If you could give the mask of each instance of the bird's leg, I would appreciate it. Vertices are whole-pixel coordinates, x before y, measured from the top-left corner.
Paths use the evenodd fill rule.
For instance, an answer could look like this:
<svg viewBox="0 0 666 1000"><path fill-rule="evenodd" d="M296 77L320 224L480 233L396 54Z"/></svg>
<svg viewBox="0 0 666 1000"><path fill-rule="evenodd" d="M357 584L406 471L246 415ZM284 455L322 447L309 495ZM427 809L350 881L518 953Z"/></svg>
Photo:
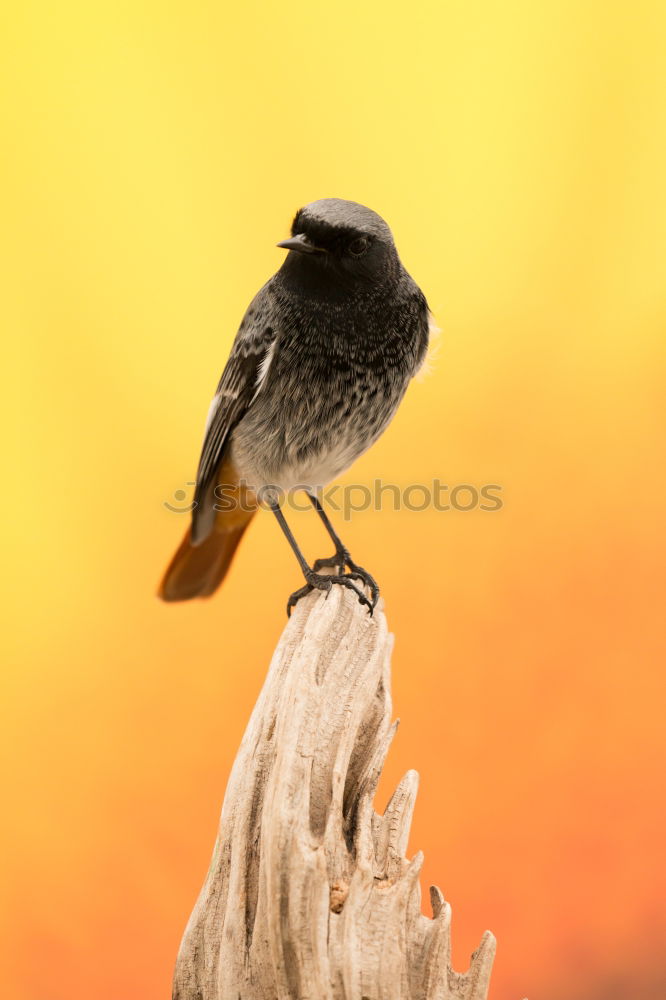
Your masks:
<svg viewBox="0 0 666 1000"><path fill-rule="evenodd" d="M349 552L336 532L317 496L307 493L309 498L335 546L335 554L331 557L316 560L313 567L316 572L325 567L337 567L339 573L343 573L346 567L350 570L349 577L359 580L371 590L373 609L376 605L379 597L379 586L371 575L352 560Z"/></svg>
<svg viewBox="0 0 666 1000"><path fill-rule="evenodd" d="M309 566L298 545L286 521L279 504L275 503L270 506L298 561L306 581L305 585L290 595L287 605L287 612L288 616L299 599L315 589L319 589L329 593L334 584L345 586L356 594L360 603L364 604L372 615L374 606L354 582L355 574L344 574L340 575L320 574L315 569Z"/></svg>

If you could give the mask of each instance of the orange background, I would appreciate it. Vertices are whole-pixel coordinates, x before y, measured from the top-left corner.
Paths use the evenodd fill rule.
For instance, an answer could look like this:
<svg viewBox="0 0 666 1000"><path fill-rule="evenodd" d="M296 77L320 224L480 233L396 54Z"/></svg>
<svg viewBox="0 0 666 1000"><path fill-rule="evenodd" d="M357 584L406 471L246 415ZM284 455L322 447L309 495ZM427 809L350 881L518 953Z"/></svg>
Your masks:
<svg viewBox="0 0 666 1000"><path fill-rule="evenodd" d="M342 528L354 556L378 576L395 636L394 703L403 722L382 783L381 805L404 770L415 766L423 778L410 847L426 853L425 880L439 883L454 908L454 960L461 970L485 926L499 937L492 996L496 1000L656 1000L666 995L663 618L664 377L666 172L664 35L666 11L658 1L365 4L76 3L17 3L3 14L2 302L5 359L3 603L5 805L1 851L7 870L0 932L6 952L5 1000L149 1000L166 997L180 936L209 862L226 776L284 620L284 598L300 583L297 567L269 514L256 518L222 593L208 603L164 607L152 594L185 522L162 505L193 478L208 404L245 305L283 258L276 246L299 205L324 195L354 198L379 210L393 227L404 262L424 289L443 331L434 373L412 388L392 427L346 481L501 483L505 505L500 513L362 513ZM311 557L329 551L313 515L299 514L291 522Z"/></svg>

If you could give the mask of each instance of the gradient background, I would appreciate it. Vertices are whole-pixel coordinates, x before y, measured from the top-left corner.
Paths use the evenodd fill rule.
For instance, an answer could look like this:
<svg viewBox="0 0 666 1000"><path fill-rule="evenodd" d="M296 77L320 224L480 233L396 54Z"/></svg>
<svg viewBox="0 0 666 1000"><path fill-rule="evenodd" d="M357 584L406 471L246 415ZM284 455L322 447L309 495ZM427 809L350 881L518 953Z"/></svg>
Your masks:
<svg viewBox="0 0 666 1000"><path fill-rule="evenodd" d="M423 777L410 846L426 853L425 880L439 883L454 908L454 960L461 970L486 926L498 935L493 1000L661 1000L666 995L663 759L664 755L664 330L666 323L665 7L656 2L529 2L194 4L115 2L12 5L3 18L2 293L6 417L2 604L7 616L2 738L6 767L1 850L7 869L1 931L6 953L2 1000L157 1000L168 996L178 942L209 862L227 774L284 620L284 597L300 583L296 564L268 514L256 518L223 592L208 603L164 607L152 594L186 521L162 505L193 478L208 404L245 304L283 259L277 248L297 206L326 195L369 203L389 220L405 263L424 289L443 331L435 372L413 387L389 432L346 479L501 483L506 504L500 513L364 513L344 528L351 551L381 580L396 641L393 702L403 722L382 783L380 806L408 766ZM292 519L311 557L329 550L311 514Z"/></svg>

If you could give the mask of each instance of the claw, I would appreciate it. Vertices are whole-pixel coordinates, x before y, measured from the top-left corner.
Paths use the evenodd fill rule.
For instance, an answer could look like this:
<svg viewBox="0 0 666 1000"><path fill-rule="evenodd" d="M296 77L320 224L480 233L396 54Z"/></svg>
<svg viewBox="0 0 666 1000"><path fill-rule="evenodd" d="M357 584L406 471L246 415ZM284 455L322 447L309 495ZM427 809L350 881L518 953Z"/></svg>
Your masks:
<svg viewBox="0 0 666 1000"><path fill-rule="evenodd" d="M338 575L320 574L316 572L317 565L322 560L318 560L313 569L306 574L306 584L290 595L287 604L287 614L290 618L291 611L300 599L310 593L314 589L330 592L334 584L345 586L356 594L360 603L366 606L372 617L376 601L376 597L372 603L353 581L357 578L365 585L367 577L361 573L352 573L345 575Z"/></svg>
<svg viewBox="0 0 666 1000"><path fill-rule="evenodd" d="M338 573L343 571L345 564L344 558L341 558L341 554L337 554L333 556L325 558L320 558L315 561L313 565L313 571L316 572L324 568L330 568L334 567L338 569Z"/></svg>
<svg viewBox="0 0 666 1000"><path fill-rule="evenodd" d="M357 594L359 603L366 606L371 616L373 616L374 606L366 596L353 582L350 576L346 575L347 576L331 577L331 580L335 583L345 586Z"/></svg>
<svg viewBox="0 0 666 1000"><path fill-rule="evenodd" d="M313 589L308 585L306 585L291 594L288 600L286 608L288 617L291 617L291 612L300 598L306 596Z"/></svg>
<svg viewBox="0 0 666 1000"><path fill-rule="evenodd" d="M348 557L346 563L350 571L347 575L353 578L360 579L364 585L371 591L372 607L376 607L380 593L378 585L372 576L362 567L356 564Z"/></svg>
<svg viewBox="0 0 666 1000"><path fill-rule="evenodd" d="M380 594L379 587L372 575L352 560L348 550L340 549L331 557L317 559L313 566L313 570L316 574L320 569L333 567L337 568L339 576L345 576L351 580L358 580L371 591L372 608L376 607ZM349 569L349 573L344 573L345 567Z"/></svg>
<svg viewBox="0 0 666 1000"><path fill-rule="evenodd" d="M293 608L301 598L307 596L315 588L308 583L291 594L287 603L287 614L289 618Z"/></svg>

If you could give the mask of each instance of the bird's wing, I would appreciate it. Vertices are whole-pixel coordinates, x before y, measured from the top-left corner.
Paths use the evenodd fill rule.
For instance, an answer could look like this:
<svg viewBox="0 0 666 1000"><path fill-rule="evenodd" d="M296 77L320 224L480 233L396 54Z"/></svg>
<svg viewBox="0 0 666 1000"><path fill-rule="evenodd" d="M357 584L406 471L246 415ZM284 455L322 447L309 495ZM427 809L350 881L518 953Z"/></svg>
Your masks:
<svg viewBox="0 0 666 1000"><path fill-rule="evenodd" d="M197 475L192 517L191 542L197 546L210 534L215 519L214 492L217 485L217 473L233 429L250 407L266 374L276 334L275 328L269 321L270 293L265 285L249 306L233 344L232 349L209 410Z"/></svg>

